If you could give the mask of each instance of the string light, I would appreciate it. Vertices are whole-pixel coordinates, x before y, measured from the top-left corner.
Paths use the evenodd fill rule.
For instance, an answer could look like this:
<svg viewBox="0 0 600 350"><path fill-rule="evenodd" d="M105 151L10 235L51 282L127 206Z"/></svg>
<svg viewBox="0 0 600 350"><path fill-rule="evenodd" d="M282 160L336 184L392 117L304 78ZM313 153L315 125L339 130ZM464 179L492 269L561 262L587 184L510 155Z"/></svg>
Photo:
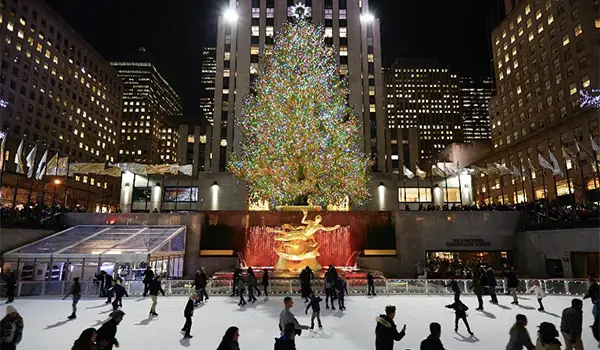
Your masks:
<svg viewBox="0 0 600 350"><path fill-rule="evenodd" d="M586 107L590 107L596 109L600 109L600 89L594 89L589 93L583 90L580 90L579 92L581 96L580 101L580 107L584 108Z"/></svg>
<svg viewBox="0 0 600 350"><path fill-rule="evenodd" d="M348 196L352 204L361 205L369 198L368 185L370 181L368 170L370 160L359 147L361 126L358 118L346 100L348 89L346 80L340 79L333 50L325 45L323 28L302 20L296 23L287 23L275 37L273 49L266 52L264 58L264 72L260 72L253 87L253 91L245 100L241 117L236 122L243 135L240 153L232 154L228 169L247 183L249 195L254 200L266 200L273 204L289 204L306 195L312 204L338 204Z"/></svg>

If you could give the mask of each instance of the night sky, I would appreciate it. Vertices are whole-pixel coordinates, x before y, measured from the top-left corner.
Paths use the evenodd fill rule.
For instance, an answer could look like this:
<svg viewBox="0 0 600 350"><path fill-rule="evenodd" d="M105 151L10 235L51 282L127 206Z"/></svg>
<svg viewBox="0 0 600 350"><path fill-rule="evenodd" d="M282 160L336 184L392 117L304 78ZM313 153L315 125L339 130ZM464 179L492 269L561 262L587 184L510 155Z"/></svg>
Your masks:
<svg viewBox="0 0 600 350"><path fill-rule="evenodd" d="M215 44L216 20L227 0L112 0L92 1L70 0L46 0L50 5L86 40L108 60L119 60L143 46L156 57L159 71L172 85L183 100L184 108L183 122L194 122L199 114L198 100L201 90L199 81L201 51L203 46ZM458 1L438 0L370 0L371 11L381 19L383 56L384 64L389 64L396 56L419 57L435 57L441 62L451 64L459 73L477 75L490 74L489 34L490 28L486 21L498 0L462 0Z"/></svg>

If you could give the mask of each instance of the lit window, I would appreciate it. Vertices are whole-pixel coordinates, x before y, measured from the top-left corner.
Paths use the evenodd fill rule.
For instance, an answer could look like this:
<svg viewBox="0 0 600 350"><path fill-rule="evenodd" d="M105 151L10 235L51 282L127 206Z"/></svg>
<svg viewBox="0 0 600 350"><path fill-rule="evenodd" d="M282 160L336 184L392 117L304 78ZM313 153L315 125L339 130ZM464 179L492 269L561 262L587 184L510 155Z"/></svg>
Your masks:
<svg viewBox="0 0 600 350"><path fill-rule="evenodd" d="M515 34L511 35L510 42L513 43L514 43L516 39L515 40L515 35L513 35Z"/></svg>
<svg viewBox="0 0 600 350"><path fill-rule="evenodd" d="M518 31L518 35L519 37L523 35L524 31L522 27L520 27Z"/></svg>
<svg viewBox="0 0 600 350"><path fill-rule="evenodd" d="M573 94L577 93L577 91L576 84L574 83L572 83L569 85L569 89L570 95L575 95Z"/></svg>
<svg viewBox="0 0 600 350"><path fill-rule="evenodd" d="M582 84L583 88L586 88L590 86L590 80L588 75L585 75L582 79Z"/></svg>
<svg viewBox="0 0 600 350"><path fill-rule="evenodd" d="M273 26L267 26L266 29L266 36L271 37L274 35L274 30Z"/></svg>
<svg viewBox="0 0 600 350"><path fill-rule="evenodd" d="M563 46L567 46L565 45L569 44L570 41L568 35L564 35L562 40Z"/></svg>
<svg viewBox="0 0 600 350"><path fill-rule="evenodd" d="M8 21L7 25L7 29L12 32L14 29L14 25L12 21Z"/></svg>
<svg viewBox="0 0 600 350"><path fill-rule="evenodd" d="M538 28L537 32L538 30L538 34L539 33L543 32L544 28L543 25L540 25Z"/></svg>
<svg viewBox="0 0 600 350"><path fill-rule="evenodd" d="M347 28L345 27L340 27L339 36L342 37L347 37Z"/></svg>
<svg viewBox="0 0 600 350"><path fill-rule="evenodd" d="M374 104L370 104L369 112L370 111L372 113L376 112L376 105Z"/></svg>
<svg viewBox="0 0 600 350"><path fill-rule="evenodd" d="M252 46L251 49L251 54L253 55L257 55L259 54L259 50L258 46Z"/></svg>
<svg viewBox="0 0 600 350"><path fill-rule="evenodd" d="M528 37L528 41L530 42L534 39L534 35L533 32L531 32Z"/></svg>
<svg viewBox="0 0 600 350"><path fill-rule="evenodd" d="M259 36L259 26L252 26L251 29L251 35L254 36Z"/></svg>
<svg viewBox="0 0 600 350"><path fill-rule="evenodd" d="M522 91L520 86L517 86L517 94L521 94Z"/></svg>
<svg viewBox="0 0 600 350"><path fill-rule="evenodd" d="M541 10L539 8L536 12L536 19L537 19L539 20L542 16Z"/></svg>
<svg viewBox="0 0 600 350"><path fill-rule="evenodd" d="M325 30L325 36L326 38L330 38L334 36L333 35L332 28L330 27L326 27Z"/></svg>
<svg viewBox="0 0 600 350"><path fill-rule="evenodd" d="M507 33L505 32L507 31L503 31L502 36L502 38L506 38Z"/></svg>
<svg viewBox="0 0 600 350"><path fill-rule="evenodd" d="M224 52L224 60L230 60L231 53L229 52Z"/></svg>
<svg viewBox="0 0 600 350"><path fill-rule="evenodd" d="M522 21L522 17L523 16L519 15L517 17L517 23L520 23Z"/></svg>
<svg viewBox="0 0 600 350"><path fill-rule="evenodd" d="M577 37L582 33L582 28L581 24L580 24L576 26L574 30L576 38Z"/></svg>
<svg viewBox="0 0 600 350"><path fill-rule="evenodd" d="M340 47L340 56L348 56L348 54L347 47Z"/></svg>
<svg viewBox="0 0 600 350"><path fill-rule="evenodd" d="M600 29L600 18L596 18L598 19L595 19L595 28Z"/></svg>
<svg viewBox="0 0 600 350"><path fill-rule="evenodd" d="M547 22L549 26L552 22L553 24L554 19L552 14L551 13L548 17Z"/></svg>
<svg viewBox="0 0 600 350"><path fill-rule="evenodd" d="M24 31L20 29L18 32L18 37L22 39L24 38Z"/></svg>
<svg viewBox="0 0 600 350"><path fill-rule="evenodd" d="M41 52L43 47L42 46L39 42L36 46L37 51L40 52Z"/></svg>
<svg viewBox="0 0 600 350"><path fill-rule="evenodd" d="M525 15L528 15L530 13L531 9L530 5L527 5L525 8Z"/></svg>
<svg viewBox="0 0 600 350"><path fill-rule="evenodd" d="M527 28L530 28L532 25L532 19L528 19L526 23Z"/></svg>

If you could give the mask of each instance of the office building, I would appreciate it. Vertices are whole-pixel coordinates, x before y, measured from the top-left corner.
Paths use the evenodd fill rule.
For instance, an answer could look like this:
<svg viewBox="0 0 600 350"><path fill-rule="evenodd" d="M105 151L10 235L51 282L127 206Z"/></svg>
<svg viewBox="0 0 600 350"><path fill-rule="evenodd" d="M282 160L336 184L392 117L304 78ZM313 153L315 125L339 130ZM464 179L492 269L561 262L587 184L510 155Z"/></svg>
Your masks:
<svg viewBox="0 0 600 350"><path fill-rule="evenodd" d="M235 118L240 118L244 98L250 90L251 83L263 66L260 57L273 47L273 36L284 23L293 20L292 6L300 4L308 7L308 20L324 26L326 44L336 48L336 59L340 66L340 76L348 78L349 92L349 102L355 109L364 125L361 146L374 162L373 171L385 171L385 143L383 97L383 86L379 21L369 11L369 0L230 0L228 12L219 18L216 54L216 69L214 122L212 144L212 162L211 171L225 171L227 163L227 154L240 151L241 135L234 122Z"/></svg>
<svg viewBox="0 0 600 350"><path fill-rule="evenodd" d="M205 47L202 52L201 73L200 79L201 83L200 109L205 119L212 125L213 122L215 91L216 67L216 47Z"/></svg>
<svg viewBox="0 0 600 350"><path fill-rule="evenodd" d="M393 64L386 77L386 92L387 124L393 135L395 129L409 129L414 128L418 129L419 147L418 161L429 160L437 157L439 152L449 144L463 141L462 126L460 114L460 91L458 77L445 66L438 63L435 59L419 58L398 58Z"/></svg>
<svg viewBox="0 0 600 350"><path fill-rule="evenodd" d="M189 125L183 124L179 126L178 134L179 136L177 156L178 154L178 164L182 165L193 164L193 174L197 174L199 172L208 171L210 168L210 143L212 127L203 125Z"/></svg>
<svg viewBox="0 0 600 350"><path fill-rule="evenodd" d="M598 33L600 26L597 1L589 0L555 1L524 0L517 3L512 10L492 34L497 93L491 100L490 105L493 150L491 156L481 161L481 165L492 164L504 165L510 169L525 170L523 176L502 174L478 177L475 185L476 197L481 201L500 203L510 203L543 199L582 202L597 194L599 183L597 173L593 168L594 159L586 150L591 152L591 137L598 144L598 130L599 110L581 105L581 91L589 92L599 86L599 56ZM540 166L539 156L551 163L550 152L557 160L556 175Z"/></svg>
<svg viewBox="0 0 600 350"><path fill-rule="evenodd" d="M469 143L481 140L491 140L491 130L489 114L489 103L493 90L493 82L491 78L487 77L483 78L475 77L459 77L461 98L460 100L461 106L461 113L464 142Z"/></svg>
<svg viewBox="0 0 600 350"><path fill-rule="evenodd" d="M177 163L178 120L182 114L182 107L180 98L168 82L159 72L153 63L149 60L144 48L140 48L137 54L133 56L131 60L111 62L112 66L116 69L119 77L124 84L121 129L121 140L119 150L119 162L134 162L152 164Z"/></svg>

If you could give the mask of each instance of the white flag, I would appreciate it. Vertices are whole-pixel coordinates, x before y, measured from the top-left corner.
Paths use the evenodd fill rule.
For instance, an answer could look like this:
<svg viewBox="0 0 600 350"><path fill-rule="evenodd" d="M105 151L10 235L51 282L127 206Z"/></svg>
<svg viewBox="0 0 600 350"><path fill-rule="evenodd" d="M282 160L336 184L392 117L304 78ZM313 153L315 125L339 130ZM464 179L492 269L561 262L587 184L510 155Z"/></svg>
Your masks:
<svg viewBox="0 0 600 350"><path fill-rule="evenodd" d="M0 169L3 169L4 163L5 152L6 140L6 133L0 131L0 136L2 139L2 141L0 145Z"/></svg>
<svg viewBox="0 0 600 350"><path fill-rule="evenodd" d="M558 161L551 151L552 150L548 149L549 154L549 158L552 163L553 167L553 172L552 170L553 175L559 175L564 178L564 174L562 170L559 165Z"/></svg>
<svg viewBox="0 0 600 350"><path fill-rule="evenodd" d="M594 152L596 152L596 154L600 155L600 146L596 143L591 134L590 135L591 146Z"/></svg>
<svg viewBox="0 0 600 350"><path fill-rule="evenodd" d="M48 150L46 150L43 155L38 165L35 178L38 180L41 180L44 174L44 171L46 167L47 160L48 154Z"/></svg>
<svg viewBox="0 0 600 350"><path fill-rule="evenodd" d="M414 177L414 173L404 165L403 166L403 175L411 179Z"/></svg>
<svg viewBox="0 0 600 350"><path fill-rule="evenodd" d="M22 160L23 149L24 143L24 139L23 139L18 147L15 157L14 163L17 165L17 172L21 174L25 174L24 167Z"/></svg>
<svg viewBox="0 0 600 350"><path fill-rule="evenodd" d="M545 160L541 154L542 153L538 153L538 159L539 165L543 168L545 168L554 172L554 167L546 160Z"/></svg>
<svg viewBox="0 0 600 350"><path fill-rule="evenodd" d="M30 178L33 176L34 169L35 165L35 161L37 149L37 145L36 144L32 150L31 150L26 158L27 167L28 167L27 177Z"/></svg>
<svg viewBox="0 0 600 350"><path fill-rule="evenodd" d="M193 169L193 165L192 164L188 164L188 165L179 166L178 171L182 173L187 176L192 176Z"/></svg>
<svg viewBox="0 0 600 350"><path fill-rule="evenodd" d="M422 180L424 180L427 174L426 173L426 172L420 169L416 163L415 165L416 169L416 173L418 177Z"/></svg>

